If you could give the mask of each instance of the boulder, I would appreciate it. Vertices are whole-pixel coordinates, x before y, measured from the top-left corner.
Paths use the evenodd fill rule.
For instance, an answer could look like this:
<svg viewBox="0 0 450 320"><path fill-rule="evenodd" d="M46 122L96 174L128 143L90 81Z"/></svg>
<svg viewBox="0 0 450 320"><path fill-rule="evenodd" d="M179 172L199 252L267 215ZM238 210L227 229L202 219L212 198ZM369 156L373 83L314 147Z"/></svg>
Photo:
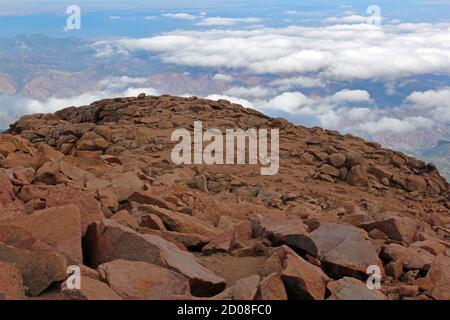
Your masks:
<svg viewBox="0 0 450 320"><path fill-rule="evenodd" d="M422 192L426 192L427 190L427 182L420 176L414 175L410 175L406 178L405 185L405 189L411 192L416 191Z"/></svg>
<svg viewBox="0 0 450 320"><path fill-rule="evenodd" d="M386 219L362 224L359 226L368 232L374 229L377 229L383 232L391 239L408 243L412 243L417 239L419 226L415 220L410 218L404 217L391 217Z"/></svg>
<svg viewBox="0 0 450 320"><path fill-rule="evenodd" d="M366 284L357 279L348 277L345 277L337 281L332 281L328 283L327 287L331 294L327 300L387 300L387 297L377 289L369 289Z"/></svg>
<svg viewBox="0 0 450 320"><path fill-rule="evenodd" d="M8 220L0 221L0 226L9 227L14 227L26 231L30 236L65 256L74 263L78 264L82 264L81 231L80 213L77 206L71 205L66 206L56 207L38 211L33 214Z"/></svg>
<svg viewBox="0 0 450 320"><path fill-rule="evenodd" d="M115 214L111 217L111 220L115 221L123 225L131 228L135 230L139 228L138 219L125 210L121 210Z"/></svg>
<svg viewBox="0 0 450 320"><path fill-rule="evenodd" d="M301 219L295 219L289 220L269 218L254 217L255 224L254 228L256 234L261 234L269 239L275 246L279 246L285 244L297 251L306 252L316 257L318 256L318 248Z"/></svg>
<svg viewBox="0 0 450 320"><path fill-rule="evenodd" d="M98 266L99 272L102 278L118 295L127 300L166 300L173 299L177 296L183 296L189 294L189 279L182 275L162 267L144 262L137 261L115 260Z"/></svg>
<svg viewBox="0 0 450 320"><path fill-rule="evenodd" d="M442 243L437 240L431 238L421 241L415 242L410 245L410 247L419 248L423 249L427 251L436 256L442 254L444 254L447 248Z"/></svg>
<svg viewBox="0 0 450 320"><path fill-rule="evenodd" d="M273 273L261 280L260 287L260 291L259 295L261 300L287 300L287 296L285 288L282 280L279 274Z"/></svg>
<svg viewBox="0 0 450 320"><path fill-rule="evenodd" d="M117 198L119 202L125 200L137 190L144 190L144 183L139 178L136 172L125 172L127 173L115 174L112 178L111 183L115 187L117 194Z"/></svg>
<svg viewBox="0 0 450 320"><path fill-rule="evenodd" d="M126 199L130 202L137 202L135 203L150 205L166 209L174 210L175 208L176 210L175 206L152 194L151 192L147 191L135 191Z"/></svg>
<svg viewBox="0 0 450 320"><path fill-rule="evenodd" d="M73 187L59 185L49 191L46 203L49 208L62 206L65 205L76 205L79 209L81 220L81 234L85 236L88 226L95 222L99 221L104 218L101 208L100 203L97 201L95 192L90 191L86 191Z"/></svg>
<svg viewBox="0 0 450 320"><path fill-rule="evenodd" d="M35 177L36 182L41 182L48 185L57 185L55 184L60 183L64 182L64 178L60 172L60 167L59 163L51 161L44 163L37 171Z"/></svg>
<svg viewBox="0 0 450 320"><path fill-rule="evenodd" d="M106 149L109 145L108 141L106 140L101 136L92 131L84 134L78 142L76 147L78 150L85 151L98 151L96 150L102 151Z"/></svg>
<svg viewBox="0 0 450 320"><path fill-rule="evenodd" d="M338 169L344 166L346 162L346 157L344 154L340 153L334 153L330 155L330 161L331 165Z"/></svg>
<svg viewBox="0 0 450 320"><path fill-rule="evenodd" d="M357 151L348 151L346 155L346 165L349 166L358 166L362 164L363 162L363 157L361 153Z"/></svg>
<svg viewBox="0 0 450 320"><path fill-rule="evenodd" d="M0 242L0 261L9 263L21 272L23 280L25 291L28 295L34 296L38 296L52 284L52 283L64 280L66 276L67 264L66 259L57 253L46 251L33 251L7 246Z"/></svg>
<svg viewBox="0 0 450 320"><path fill-rule="evenodd" d="M288 298L290 299L297 300L323 300L325 297L326 285L329 279L325 273L320 268L309 263L295 253L291 250L283 249L285 252L285 256L283 260L283 270L281 274L281 278L285 286Z"/></svg>
<svg viewBox="0 0 450 320"><path fill-rule="evenodd" d="M403 265L401 261L391 261L385 265L385 270L386 274L396 280L400 279L401 275L402 277L403 269Z"/></svg>
<svg viewBox="0 0 450 320"><path fill-rule="evenodd" d="M441 300L450 300L450 256L438 255L431 265L426 277L428 281L432 284L431 294L434 299Z"/></svg>
<svg viewBox="0 0 450 320"><path fill-rule="evenodd" d="M328 175L334 177L338 177L340 176L340 172L339 169L335 168L335 167L328 164L325 164L321 166L320 169L319 169L322 174Z"/></svg>
<svg viewBox="0 0 450 320"><path fill-rule="evenodd" d="M351 185L353 186L357 186L361 187L363 186L367 186L368 182L369 182L366 170L364 168L362 165L356 165L352 166L348 173L346 177L346 182Z"/></svg>
<svg viewBox="0 0 450 320"><path fill-rule="evenodd" d="M239 280L232 286L217 296L213 297L214 300L238 300L242 301L249 300L255 300L258 290L260 281L260 277L258 275L254 275Z"/></svg>
<svg viewBox="0 0 450 320"><path fill-rule="evenodd" d="M107 284L98 280L82 275L80 281L80 289L68 289L66 281L63 283L61 290L64 299L69 300L91 300L95 301L102 300L121 300L121 297L114 292Z"/></svg>
<svg viewBox="0 0 450 320"><path fill-rule="evenodd" d="M139 206L138 210L143 212L147 214L154 214L160 218L163 222L165 226L168 230L183 233L190 233L206 235L212 236L217 234L221 232L216 228L203 222L203 221L195 217L185 214L162 208L156 206L148 205L142 205L144 206Z"/></svg>
<svg viewBox="0 0 450 320"><path fill-rule="evenodd" d="M14 197L13 187L11 182L5 172L0 169L0 208L5 207L13 203Z"/></svg>
<svg viewBox="0 0 450 320"><path fill-rule="evenodd" d="M202 253L205 255L211 255L215 253L229 253L236 247L235 232L231 231L233 232L225 232L214 238L204 247L203 246Z"/></svg>
<svg viewBox="0 0 450 320"><path fill-rule="evenodd" d="M133 261L142 261L168 268L185 276L190 280L191 293L198 296L211 296L220 292L225 288L225 281L206 268L191 254L181 250L174 244L158 236L146 234L142 235L131 229L110 220L105 219L100 222L92 226L88 232L86 242L90 265L96 267L101 264L115 260L121 259Z"/></svg>
<svg viewBox="0 0 450 320"><path fill-rule="evenodd" d="M402 263L403 268L411 270L419 269L420 270L427 271L434 260L435 256L427 251L423 249L414 247L404 247L398 244L392 243L385 248L383 252L384 257L392 261L398 261Z"/></svg>
<svg viewBox="0 0 450 320"><path fill-rule="evenodd" d="M23 282L21 271L9 263L1 262L0 260L0 300L21 300L25 299Z"/></svg>
<svg viewBox="0 0 450 320"><path fill-rule="evenodd" d="M374 265L379 266L383 271L383 265L375 248L370 241L366 240L363 230L354 227L349 225L343 225L330 223L328 224L323 224L316 230L311 233L311 236L318 248L321 261L324 269L330 276L339 278L345 276L355 277L364 280L368 278L367 267Z"/></svg>
<svg viewBox="0 0 450 320"><path fill-rule="evenodd" d="M139 224L143 227L149 228L155 230L159 230L164 231L167 229L166 228L163 222L160 217L154 214L147 214L141 218L141 223Z"/></svg>

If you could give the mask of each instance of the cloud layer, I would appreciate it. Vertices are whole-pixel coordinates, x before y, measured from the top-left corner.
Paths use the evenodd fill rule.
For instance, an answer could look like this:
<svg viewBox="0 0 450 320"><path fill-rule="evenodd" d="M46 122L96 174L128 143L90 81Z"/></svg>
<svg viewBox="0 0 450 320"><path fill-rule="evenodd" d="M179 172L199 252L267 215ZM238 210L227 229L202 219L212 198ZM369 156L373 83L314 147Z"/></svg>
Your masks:
<svg viewBox="0 0 450 320"><path fill-rule="evenodd" d="M289 75L306 76L312 73L322 79L347 80L386 79L394 79L422 74L450 72L450 24L405 24L377 26L366 24L343 24L321 27L310 27L294 26L283 28L261 28L250 30L236 30L176 31L149 38L97 42L96 48L99 56L112 52L128 53L140 50L149 51L159 55L162 61L167 63L193 67L243 69L256 74Z"/></svg>

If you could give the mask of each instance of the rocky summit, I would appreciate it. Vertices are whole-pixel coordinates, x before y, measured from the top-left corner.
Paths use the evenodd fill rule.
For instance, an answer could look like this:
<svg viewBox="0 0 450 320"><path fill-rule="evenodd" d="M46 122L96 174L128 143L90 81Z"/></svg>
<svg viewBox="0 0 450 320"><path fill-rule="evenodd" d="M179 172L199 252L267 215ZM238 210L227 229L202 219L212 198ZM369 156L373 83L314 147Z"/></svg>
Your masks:
<svg viewBox="0 0 450 320"><path fill-rule="evenodd" d="M87 106L66 108L53 114L38 114L22 117L0 136L0 299L254 299L411 300L450 299L450 187L435 166L357 137L319 128L305 128L223 100L217 101L166 96L156 97L142 94L137 97L102 100ZM279 169L277 174L264 176L260 172L260 166L249 164L175 164L170 156L177 141L172 141L172 133L179 128L193 133L195 121L202 121L203 129L216 128L225 134L227 129L279 129Z"/></svg>

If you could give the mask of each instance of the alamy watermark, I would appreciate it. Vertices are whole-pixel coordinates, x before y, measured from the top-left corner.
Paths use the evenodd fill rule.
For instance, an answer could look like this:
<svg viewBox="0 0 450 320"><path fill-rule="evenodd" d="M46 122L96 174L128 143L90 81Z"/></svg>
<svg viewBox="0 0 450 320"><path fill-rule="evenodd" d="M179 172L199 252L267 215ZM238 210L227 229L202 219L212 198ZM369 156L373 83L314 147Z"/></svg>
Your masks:
<svg viewBox="0 0 450 320"><path fill-rule="evenodd" d="M179 142L173 149L171 155L172 162L177 165L186 164L228 165L239 164L261 165L260 173L265 176L278 174L279 169L279 129L270 129L270 153L268 137L269 130L265 129L258 129L251 128L244 131L241 129L226 129L225 134L225 140L223 132L218 129L208 129L203 132L203 125L201 121L194 121L194 134L192 138L191 132L185 129L178 129L173 132L171 138L171 142ZM203 146L204 141L208 143L205 148Z"/></svg>
<svg viewBox="0 0 450 320"><path fill-rule="evenodd" d="M367 19L367 24L375 25L376 26L380 27L382 21L381 10L380 6L374 5L372 5L368 7L366 11L367 14L370 15Z"/></svg>
<svg viewBox="0 0 450 320"><path fill-rule="evenodd" d="M382 274L381 269L379 266L375 265L371 265L367 268L366 272L369 276L366 282L367 288L371 290L380 289L381 289L381 284Z"/></svg>
<svg viewBox="0 0 450 320"><path fill-rule="evenodd" d="M69 276L65 283L65 287L69 290L80 290L81 288L81 271L79 266L75 265L68 266L67 273Z"/></svg>
<svg viewBox="0 0 450 320"><path fill-rule="evenodd" d="M64 30L67 31L76 30L80 30L81 28L81 9L79 6L75 5L71 5L67 7L66 12L69 16L66 21L66 25L64 26Z"/></svg>

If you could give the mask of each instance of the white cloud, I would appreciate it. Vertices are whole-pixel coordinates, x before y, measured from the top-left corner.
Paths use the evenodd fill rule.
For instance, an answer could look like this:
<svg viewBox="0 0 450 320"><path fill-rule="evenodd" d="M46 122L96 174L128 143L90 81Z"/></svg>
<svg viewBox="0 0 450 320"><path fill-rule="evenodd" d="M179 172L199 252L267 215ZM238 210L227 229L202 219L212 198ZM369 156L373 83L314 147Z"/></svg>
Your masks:
<svg viewBox="0 0 450 320"><path fill-rule="evenodd" d="M306 76L312 73L318 78L333 80L352 80L383 79L393 81L400 78L424 74L450 72L450 47L448 41L450 34L450 24L411 24L385 25L381 28L366 24L352 24L321 27L308 27L294 26L283 28L263 28L248 30L232 30L176 31L150 38L121 40L101 42L95 45L99 55L105 55L114 52L131 52L135 50L147 50L158 54L162 62L193 67L243 69L255 74L268 74L286 76Z"/></svg>
<svg viewBox="0 0 450 320"><path fill-rule="evenodd" d="M313 100L309 98L300 92L286 92L277 96L270 100L261 103L260 107L264 109L268 109L281 110L286 112L295 114L295 113L300 111L300 109L309 107L313 102Z"/></svg>
<svg viewBox="0 0 450 320"><path fill-rule="evenodd" d="M406 98L406 102L412 105L415 110L423 113L428 114L436 121L445 124L450 124L450 87L446 87L441 89L435 90L430 90L423 92L413 92Z"/></svg>
<svg viewBox="0 0 450 320"><path fill-rule="evenodd" d="M298 77L278 79L270 82L269 85L278 87L282 89L287 90L295 87L310 88L320 87L324 87L325 85L322 80L309 77L301 76Z"/></svg>
<svg viewBox="0 0 450 320"><path fill-rule="evenodd" d="M271 94L271 90L264 88L260 86L256 86L256 87L247 88L241 87L233 87L224 92L225 96L226 95L241 97L245 97L260 98L265 97Z"/></svg>
<svg viewBox="0 0 450 320"><path fill-rule="evenodd" d="M147 16L143 19L148 20L153 20L157 17L153 16Z"/></svg>
<svg viewBox="0 0 450 320"><path fill-rule="evenodd" d="M110 16L109 19L114 20L119 20L122 18L119 16Z"/></svg>
<svg viewBox="0 0 450 320"><path fill-rule="evenodd" d="M328 23L339 24L353 24L366 23L367 21L367 17L353 14L351 15L350 15L342 17L331 17L324 20L324 22Z"/></svg>
<svg viewBox="0 0 450 320"><path fill-rule="evenodd" d="M213 80L227 82L231 82L233 81L233 77L229 75L223 74L217 73L219 74L214 75L212 78Z"/></svg>
<svg viewBox="0 0 450 320"><path fill-rule="evenodd" d="M414 92L409 95L406 99L406 101L422 108L431 109L441 107L448 107L450 110L450 87L446 87L438 90L430 90L423 92Z"/></svg>
<svg viewBox="0 0 450 320"><path fill-rule="evenodd" d="M336 101L337 102L371 102L370 94L367 91L363 90L353 90L345 89L343 90L338 92L333 95L332 100Z"/></svg>
<svg viewBox="0 0 450 320"><path fill-rule="evenodd" d="M172 19L185 20L195 20L196 18L196 16L190 14L184 13L168 13L166 14L162 14L162 16L168 18Z"/></svg>
<svg viewBox="0 0 450 320"><path fill-rule="evenodd" d="M121 90L125 88L127 88L133 85L140 85L148 81L144 78L134 78L126 76L121 76L123 77L109 77L100 81L100 85L104 88L106 88L110 90Z"/></svg>
<svg viewBox="0 0 450 320"><path fill-rule="evenodd" d="M408 117L403 119L399 119L391 117L384 117L376 121L368 122L361 124L358 128L370 134L376 134L388 132L393 133L401 133L410 132L419 129L429 128L433 126L433 121L427 118L422 117Z"/></svg>
<svg viewBox="0 0 450 320"><path fill-rule="evenodd" d="M262 20L258 18L249 17L247 18L236 18L214 17L209 17L211 18L206 18L201 21L196 25L203 26L232 26L236 25L240 23L260 23Z"/></svg>

